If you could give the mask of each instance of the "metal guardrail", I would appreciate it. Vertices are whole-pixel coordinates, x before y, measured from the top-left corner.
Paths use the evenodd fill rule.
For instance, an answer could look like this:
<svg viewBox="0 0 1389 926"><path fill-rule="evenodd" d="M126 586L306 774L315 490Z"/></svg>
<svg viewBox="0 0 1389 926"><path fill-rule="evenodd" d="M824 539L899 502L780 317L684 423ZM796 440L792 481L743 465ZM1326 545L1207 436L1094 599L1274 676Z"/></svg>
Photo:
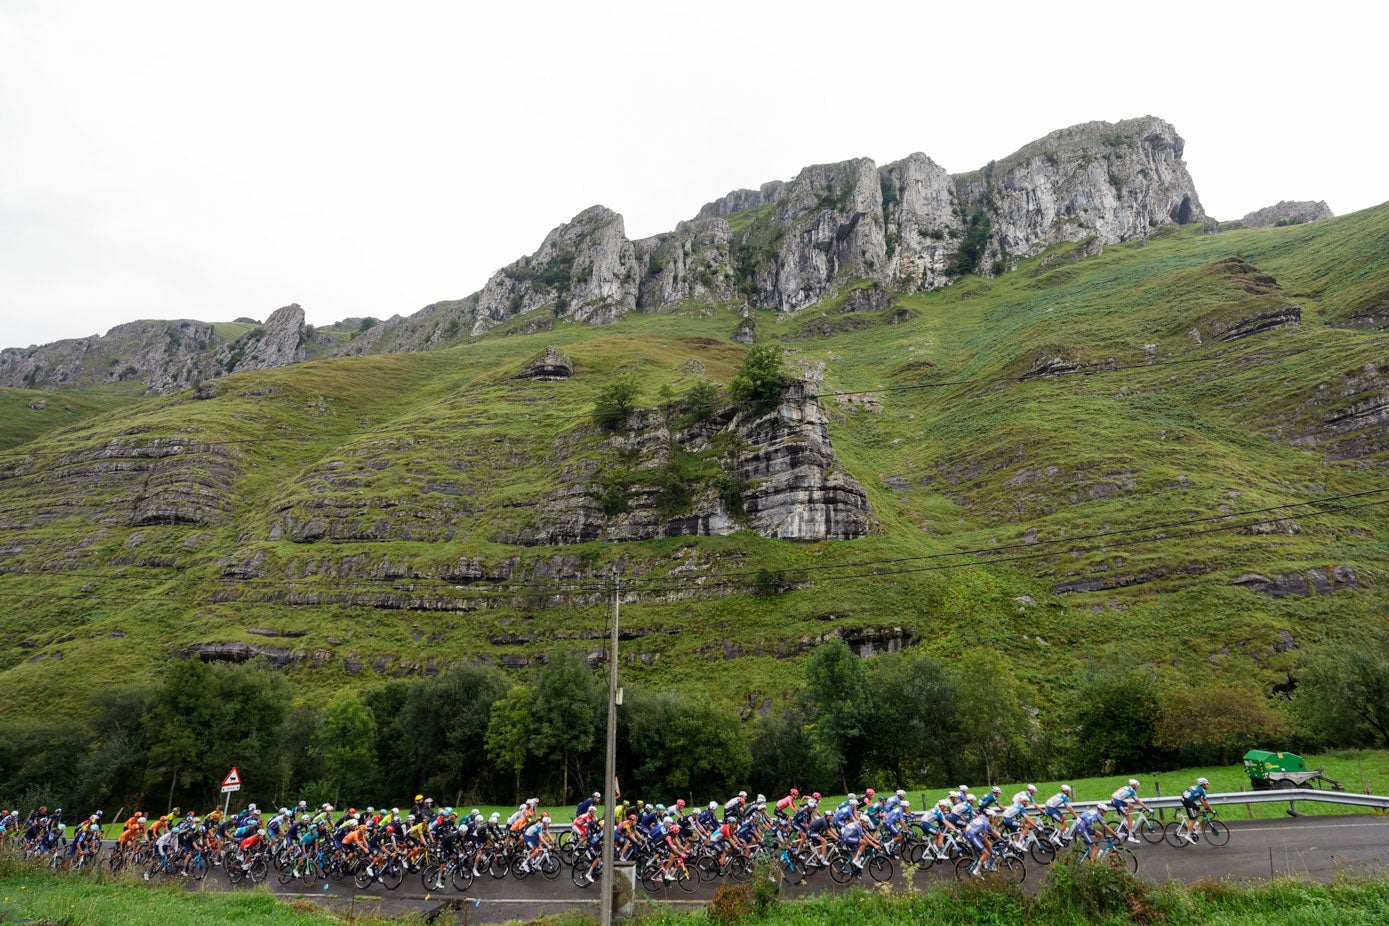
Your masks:
<svg viewBox="0 0 1389 926"><path fill-rule="evenodd" d="M1389 796L1383 796L1350 792L1312 789L1282 789L1278 790L1214 793L1207 795L1206 800L1213 806L1229 806L1245 804L1288 802L1294 811L1296 802L1336 803L1350 806L1389 811ZM1140 798L1151 810L1182 808L1181 796L1157 796L1145 797L1140 794ZM552 835L570 830L571 823L555 821L550 824L549 831ZM1079 811L1093 807L1103 801L1074 801L1069 805ZM919 820L925 816L925 812L915 811L912 815Z"/></svg>
<svg viewBox="0 0 1389 926"><path fill-rule="evenodd" d="M1205 800L1213 806L1287 802L1291 804L1301 801L1324 803L1335 803L1384 810L1389 810L1389 797L1340 791L1328 791L1313 789L1283 789L1279 790L1215 793L1208 794ZM1140 795L1140 799L1149 807L1155 809L1181 808L1182 804L1180 796L1146 797ZM1072 802L1077 809L1093 807L1101 801Z"/></svg>

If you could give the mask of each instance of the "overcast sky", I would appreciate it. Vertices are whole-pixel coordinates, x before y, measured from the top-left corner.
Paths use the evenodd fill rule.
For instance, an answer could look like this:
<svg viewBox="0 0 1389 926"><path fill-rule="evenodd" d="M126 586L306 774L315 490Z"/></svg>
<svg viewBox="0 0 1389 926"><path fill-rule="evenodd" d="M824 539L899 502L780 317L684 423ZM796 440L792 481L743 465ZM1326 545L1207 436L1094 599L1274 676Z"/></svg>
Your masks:
<svg viewBox="0 0 1389 926"><path fill-rule="evenodd" d="M731 189L792 177L804 165L864 156L884 164L921 150L952 172L973 170L1059 127L1152 114L1172 122L1186 141L1185 158L1208 214L1228 220L1282 199L1325 199L1338 216L1389 200L1382 46L1389 17L1377 4L1103 3L727 2L270 2L0 0L0 347L91 335L136 318L262 319L279 306L298 301L314 324L368 314L384 317L478 290L494 270L535 249L548 230L596 202L622 213L631 239L665 231Z"/></svg>

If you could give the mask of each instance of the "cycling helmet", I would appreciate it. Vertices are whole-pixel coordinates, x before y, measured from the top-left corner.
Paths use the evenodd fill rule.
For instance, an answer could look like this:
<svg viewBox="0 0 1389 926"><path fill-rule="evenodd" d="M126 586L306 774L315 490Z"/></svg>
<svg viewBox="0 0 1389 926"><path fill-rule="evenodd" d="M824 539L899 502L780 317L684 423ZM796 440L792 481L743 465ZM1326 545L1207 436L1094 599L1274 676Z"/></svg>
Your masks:
<svg viewBox="0 0 1389 926"><path fill-rule="evenodd" d="M820 792L813 792L811 796L817 801L822 799Z"/></svg>
<svg viewBox="0 0 1389 926"><path fill-rule="evenodd" d="M850 801L855 800L857 796L855 792L851 792L847 795L846 799Z"/></svg>
<svg viewBox="0 0 1389 926"><path fill-rule="evenodd" d="M142 816L137 819L137 824L143 825L147 823L147 817Z"/></svg>
<svg viewBox="0 0 1389 926"><path fill-rule="evenodd" d="M665 804L659 803L655 805L656 812L660 813L666 810Z"/></svg>
<svg viewBox="0 0 1389 926"><path fill-rule="evenodd" d="M860 802L855 798L849 800L850 807L858 807Z"/></svg>
<svg viewBox="0 0 1389 926"><path fill-rule="evenodd" d="M161 815L159 818L159 822L167 822L169 818L168 815Z"/></svg>
<svg viewBox="0 0 1389 926"><path fill-rule="evenodd" d="M942 798L937 801L937 806L943 808L950 808L950 801L946 798Z"/></svg>
<svg viewBox="0 0 1389 926"><path fill-rule="evenodd" d="M670 824L674 822L674 818L670 815L666 815L663 819L663 823Z"/></svg>
<svg viewBox="0 0 1389 926"><path fill-rule="evenodd" d="M898 789L895 793L897 797L902 798L906 798L906 791L902 789Z"/></svg>
<svg viewBox="0 0 1389 926"><path fill-rule="evenodd" d="M541 817L541 821L546 823L550 822L550 815L546 812L547 813L542 813Z"/></svg>
<svg viewBox="0 0 1389 926"><path fill-rule="evenodd" d="M100 825L96 823L91 823L88 829L89 832L95 834L101 834L101 829Z"/></svg>
<svg viewBox="0 0 1389 926"><path fill-rule="evenodd" d="M868 788L865 793L865 797L870 799L874 797L876 793L874 789Z"/></svg>
<svg viewBox="0 0 1389 926"><path fill-rule="evenodd" d="M995 817L999 815L999 811L994 807L990 807L984 812L990 817Z"/></svg>
<svg viewBox="0 0 1389 926"><path fill-rule="evenodd" d="M683 808L686 806L686 802L682 799L677 799L675 806L678 808Z"/></svg>
<svg viewBox="0 0 1389 926"><path fill-rule="evenodd" d="M434 804L434 800L431 796L424 799L424 804L427 806L431 806Z"/></svg>
<svg viewBox="0 0 1389 926"><path fill-rule="evenodd" d="M416 818L416 814L410 813L412 814L407 815L406 822L411 823L415 822Z"/></svg>
<svg viewBox="0 0 1389 926"><path fill-rule="evenodd" d="M1063 784L1060 789L1062 793L1069 795L1073 794L1073 788L1068 784Z"/></svg>
<svg viewBox="0 0 1389 926"><path fill-rule="evenodd" d="M490 817L489 821L494 824L500 820L500 814L497 812L493 812Z"/></svg>
<svg viewBox="0 0 1389 926"><path fill-rule="evenodd" d="M354 807L350 807L347 811L348 816L353 817L357 816L357 811Z"/></svg>
<svg viewBox="0 0 1389 926"><path fill-rule="evenodd" d="M815 798L811 798L807 800L807 807L814 808L818 807L818 802Z"/></svg>
<svg viewBox="0 0 1389 926"><path fill-rule="evenodd" d="M1110 803L1106 802L1102 802L1096 805L1096 809L1102 813L1108 813L1114 809Z"/></svg>
<svg viewBox="0 0 1389 926"><path fill-rule="evenodd" d="M794 798L799 796L799 792L796 788L791 788L789 792L790 796Z"/></svg>
<svg viewBox="0 0 1389 926"><path fill-rule="evenodd" d="M998 795L1002 793L1002 787L996 785L991 788L992 794Z"/></svg>
<svg viewBox="0 0 1389 926"><path fill-rule="evenodd" d="M1037 787L1033 784L1029 784L1025 787L1029 794L1037 794Z"/></svg>
<svg viewBox="0 0 1389 926"><path fill-rule="evenodd" d="M905 798L903 798L900 803L901 808L910 808L910 802Z"/></svg>
<svg viewBox="0 0 1389 926"><path fill-rule="evenodd" d="M1139 780L1130 778L1128 782L1128 786L1135 788L1139 787Z"/></svg>
<svg viewBox="0 0 1389 926"><path fill-rule="evenodd" d="M473 808L470 814L474 817L481 817L480 808Z"/></svg>
<svg viewBox="0 0 1389 926"><path fill-rule="evenodd" d="M949 797L952 802L957 801L962 797L962 793L957 790L953 790L949 792Z"/></svg>
<svg viewBox="0 0 1389 926"><path fill-rule="evenodd" d="M710 801L708 805L708 809L712 811L717 810L719 805L717 801Z"/></svg>
<svg viewBox="0 0 1389 926"><path fill-rule="evenodd" d="M417 794L414 799L415 803L421 802L425 799L423 794Z"/></svg>
<svg viewBox="0 0 1389 926"><path fill-rule="evenodd" d="M1198 786L1204 787L1209 785L1209 780L1204 777L1199 777L1196 782Z"/></svg>
<svg viewBox="0 0 1389 926"><path fill-rule="evenodd" d="M256 803L250 803L247 809L251 812L257 812L258 809Z"/></svg>
<svg viewBox="0 0 1389 926"><path fill-rule="evenodd" d="M740 798L746 799L747 795L747 791L740 791L738 795L739 799Z"/></svg>
<svg viewBox="0 0 1389 926"><path fill-rule="evenodd" d="M527 804L533 807L538 806L539 801L537 797L532 797L528 799Z"/></svg>
<svg viewBox="0 0 1389 926"><path fill-rule="evenodd" d="M756 800L757 803L765 803L767 799L764 794L758 793Z"/></svg>

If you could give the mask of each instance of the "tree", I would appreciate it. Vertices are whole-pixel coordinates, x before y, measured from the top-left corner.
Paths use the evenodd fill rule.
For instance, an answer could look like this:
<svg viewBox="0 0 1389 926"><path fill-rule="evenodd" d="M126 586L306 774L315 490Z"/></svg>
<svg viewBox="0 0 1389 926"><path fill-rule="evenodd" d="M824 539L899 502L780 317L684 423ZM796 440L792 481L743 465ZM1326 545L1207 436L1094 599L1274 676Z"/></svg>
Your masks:
<svg viewBox="0 0 1389 926"><path fill-rule="evenodd" d="M751 784L765 794L782 793L794 786L805 793L838 777L838 769L825 769L802 711L793 705L783 710L757 718L750 733Z"/></svg>
<svg viewBox="0 0 1389 926"><path fill-rule="evenodd" d="M464 787L477 787L486 769L485 739L492 705L505 696L511 685L500 669L482 666L464 666L453 669L437 678L416 680L409 685L389 733L396 747L394 762L404 762L412 776L404 782L406 787L454 793L453 804L461 799Z"/></svg>
<svg viewBox="0 0 1389 926"><path fill-rule="evenodd" d="M987 782L1019 778L1026 769L1029 756L1029 735L1031 723L1024 707L1025 697L1023 689L1004 658L994 650L972 650L961 659L959 697L963 752L971 765L971 773L980 773Z"/></svg>
<svg viewBox="0 0 1389 926"><path fill-rule="evenodd" d="M521 800L521 776L525 765L534 719L534 692L527 685L515 685L504 697L493 704L485 737L487 756L499 769L513 773L515 798L518 804Z"/></svg>
<svg viewBox="0 0 1389 926"><path fill-rule="evenodd" d="M959 682L953 673L937 660L918 654L903 653L876 659L868 675L868 710L872 732L867 744L869 764L892 779L895 787L904 788L914 783L957 778L959 744L961 740Z"/></svg>
<svg viewBox="0 0 1389 926"><path fill-rule="evenodd" d="M535 733L531 741L531 750L534 755L560 759L562 771L561 802L568 803L569 772L573 769L582 784L582 759L594 746L598 724L598 715L604 700L604 696L582 656L573 650L556 648L537 675L533 708L536 719Z"/></svg>
<svg viewBox="0 0 1389 926"><path fill-rule="evenodd" d="M863 768L867 741L867 700L865 690L867 674L862 662L843 641L833 640L818 647L807 664L805 696L808 716L812 725L812 737L827 764L839 770L842 784L847 792L849 780L857 780Z"/></svg>
<svg viewBox="0 0 1389 926"><path fill-rule="evenodd" d="M377 729L375 718L353 690L343 690L336 695L323 710L314 744L309 752L322 763L324 779L335 803L339 803L344 786L354 791L361 788L373 765Z"/></svg>
<svg viewBox="0 0 1389 926"><path fill-rule="evenodd" d="M1268 700L1255 684L1247 680L1221 684L1209 684L1196 688L1174 688L1163 691L1160 697L1161 713L1156 727L1155 744L1161 748L1173 750L1194 750L1218 754L1219 765L1228 764L1231 749L1244 750L1260 739L1281 737L1289 731L1287 721L1269 705Z"/></svg>
<svg viewBox="0 0 1389 926"><path fill-rule="evenodd" d="M784 369L782 351L779 345L763 342L752 347L730 384L729 391L734 399L762 408L775 406L794 379Z"/></svg>
<svg viewBox="0 0 1389 926"><path fill-rule="evenodd" d="M1373 743L1389 748L1389 633L1380 632L1357 635L1342 642L1323 647L1314 654L1299 678L1292 700L1293 708L1308 730L1322 733L1328 742L1344 745L1365 745Z"/></svg>
<svg viewBox="0 0 1389 926"><path fill-rule="evenodd" d="M711 383L703 379L693 384L684 397L681 403L683 410L680 420L681 426L687 426L708 421L717 409L718 401L718 389Z"/></svg>
<svg viewBox="0 0 1389 926"><path fill-rule="evenodd" d="M627 375L617 377L600 389L595 399L593 418L596 424L604 431L615 431L626 426L631 414L637 408L640 395L640 387L635 377Z"/></svg>
<svg viewBox="0 0 1389 926"><path fill-rule="evenodd" d="M1151 673L1135 670L1122 672L1097 672L1086 675L1074 686L1065 715L1072 741L1070 753L1074 772L1109 775L1118 769L1134 769L1153 766L1155 728L1160 712L1156 682Z"/></svg>

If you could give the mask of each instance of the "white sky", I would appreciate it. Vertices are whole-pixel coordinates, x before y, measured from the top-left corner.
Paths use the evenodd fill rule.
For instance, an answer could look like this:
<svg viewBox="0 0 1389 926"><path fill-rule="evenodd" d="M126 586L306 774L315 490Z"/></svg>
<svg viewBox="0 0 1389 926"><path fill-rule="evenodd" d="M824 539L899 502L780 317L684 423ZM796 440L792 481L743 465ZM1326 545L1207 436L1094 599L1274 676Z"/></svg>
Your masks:
<svg viewBox="0 0 1389 926"><path fill-rule="evenodd" d="M1155 115L1172 122L1186 141L1186 160L1208 214L1228 220L1282 199L1325 199L1338 216L1389 200L1383 61L1389 15L1380 4L1245 2L1084 3L778 2L391 2L0 0L0 347L91 335L136 318L262 319L279 306L298 301L314 324L367 314L385 317L479 290L493 270L536 248L548 230L596 202L622 213L631 239L665 231L731 189L792 177L802 166L866 155L883 165L919 149L953 172L973 170L1053 130L1079 122Z"/></svg>

